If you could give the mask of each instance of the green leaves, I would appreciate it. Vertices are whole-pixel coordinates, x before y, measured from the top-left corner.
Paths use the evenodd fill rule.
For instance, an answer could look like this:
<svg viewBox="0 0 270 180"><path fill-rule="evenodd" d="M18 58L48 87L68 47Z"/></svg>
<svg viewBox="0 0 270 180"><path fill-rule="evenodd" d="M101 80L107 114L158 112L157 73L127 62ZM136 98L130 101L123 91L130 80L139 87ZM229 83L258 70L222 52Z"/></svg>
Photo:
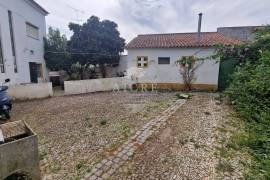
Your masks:
<svg viewBox="0 0 270 180"><path fill-rule="evenodd" d="M231 139L235 142L231 144L236 144L235 148L242 148L249 147L252 151L253 158L255 162L247 175L247 179L270 179L270 50L270 27L266 27L265 29L257 33L255 41L235 47L230 48L228 47L219 47L218 52L219 56L224 62L228 58L234 58L237 62L238 66L236 67L229 86L226 90L226 92L241 117L246 121L248 136L244 135L240 135Z"/></svg>
<svg viewBox="0 0 270 180"><path fill-rule="evenodd" d="M69 25L70 30L74 32L69 41L67 39L64 35L61 35L60 31L56 29L49 28L49 32L45 41L45 58L47 66L49 69L57 71L60 70L65 70L69 75L73 73L71 68L72 64L78 63L82 66L96 65L100 65L102 67L107 64L117 64L119 61L120 53L124 51L125 41L124 39L120 37L120 33L117 29L117 24L111 21L107 20L100 21L99 17L92 16L83 25L71 23Z"/></svg>
<svg viewBox="0 0 270 180"><path fill-rule="evenodd" d="M270 133L270 51L264 51L261 56L256 62L256 63L248 61L245 63L243 67L237 69L235 73L233 74L231 83L229 87L226 92L232 102L233 102L236 109L242 118L246 120L248 129L250 136L242 138L239 142L239 147L247 146L253 150L252 154L253 154L254 159L257 164L253 166L249 174L248 173L248 178L259 177L266 179L270 178Z"/></svg>
<svg viewBox="0 0 270 180"><path fill-rule="evenodd" d="M125 40L120 37L120 33L117 29L117 25L115 22L107 20L100 21L99 17L92 16L82 25L71 23L69 25L70 30L73 31L73 35L68 43L69 51L77 53L72 53L72 62L78 62L82 65L89 64L97 65L96 64L102 65L100 64L117 64L119 61L119 54L124 51Z"/></svg>
<svg viewBox="0 0 270 180"><path fill-rule="evenodd" d="M67 50L67 39L65 35L61 35L60 31L58 29L54 29L51 27L49 27L49 32L47 36L48 37L44 39L44 46L45 52L44 59L46 60L46 64L49 69L52 70L58 71L59 70L67 70L69 69L71 65L69 53L68 55Z"/></svg>
<svg viewBox="0 0 270 180"><path fill-rule="evenodd" d="M185 86L185 90L186 90L190 91L192 88L192 84L195 80L196 82L195 72L198 68L198 67L202 65L204 61L204 59L200 59L194 56L183 56L178 60L176 62L177 67L178 65L179 71L183 79Z"/></svg>

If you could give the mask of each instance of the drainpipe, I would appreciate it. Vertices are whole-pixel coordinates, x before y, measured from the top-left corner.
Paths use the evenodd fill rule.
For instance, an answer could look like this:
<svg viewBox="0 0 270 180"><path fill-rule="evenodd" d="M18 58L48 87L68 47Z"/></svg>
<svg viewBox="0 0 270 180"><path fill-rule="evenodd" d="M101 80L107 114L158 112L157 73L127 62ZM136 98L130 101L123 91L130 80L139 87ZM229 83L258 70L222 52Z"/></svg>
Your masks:
<svg viewBox="0 0 270 180"><path fill-rule="evenodd" d="M198 26L198 38L197 36L199 42L201 38L201 27L202 17L202 13L197 14L199 15Z"/></svg>

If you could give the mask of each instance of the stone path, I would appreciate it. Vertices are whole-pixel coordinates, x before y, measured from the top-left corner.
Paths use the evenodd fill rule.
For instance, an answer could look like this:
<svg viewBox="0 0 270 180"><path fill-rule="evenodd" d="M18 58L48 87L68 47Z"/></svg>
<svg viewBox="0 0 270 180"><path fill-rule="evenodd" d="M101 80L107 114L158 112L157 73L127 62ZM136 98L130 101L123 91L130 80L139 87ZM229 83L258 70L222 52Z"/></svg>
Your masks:
<svg viewBox="0 0 270 180"><path fill-rule="evenodd" d="M104 158L101 162L94 166L90 173L87 174L84 179L87 180L91 180L106 179L110 177L114 174L116 170L120 168L127 160L131 158L136 150L142 146L145 142L151 135L159 130L161 126L165 125L170 116L186 102L186 100L178 100L160 115L154 119L153 119L146 124L144 125L142 129L136 132L136 134L120 147L110 156L105 159Z"/></svg>

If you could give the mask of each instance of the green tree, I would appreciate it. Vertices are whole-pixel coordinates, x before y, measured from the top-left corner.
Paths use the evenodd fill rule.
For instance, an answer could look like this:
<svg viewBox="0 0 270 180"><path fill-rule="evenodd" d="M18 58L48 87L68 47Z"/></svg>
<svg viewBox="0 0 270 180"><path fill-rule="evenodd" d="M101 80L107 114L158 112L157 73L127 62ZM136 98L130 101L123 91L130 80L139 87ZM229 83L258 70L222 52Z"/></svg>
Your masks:
<svg viewBox="0 0 270 180"><path fill-rule="evenodd" d="M119 61L120 53L124 51L125 41L124 39L120 37L120 33L117 29L117 24L111 21L107 20L100 21L99 17L93 16L87 20L87 22L81 25L77 24L71 23L69 25L70 30L74 32L68 44L69 51L73 52L71 56L73 64L78 62L82 66L91 64L94 65L99 65L103 71L103 77L105 73L104 70L104 66L108 64L117 64Z"/></svg>
<svg viewBox="0 0 270 180"><path fill-rule="evenodd" d="M67 52L67 39L65 35L61 35L60 31L58 29L54 29L51 27L49 27L49 31L46 38L44 40L44 46L45 52L44 59L45 57L47 67L51 70L55 71L64 70L68 72L70 71L71 65L70 57L68 53Z"/></svg>

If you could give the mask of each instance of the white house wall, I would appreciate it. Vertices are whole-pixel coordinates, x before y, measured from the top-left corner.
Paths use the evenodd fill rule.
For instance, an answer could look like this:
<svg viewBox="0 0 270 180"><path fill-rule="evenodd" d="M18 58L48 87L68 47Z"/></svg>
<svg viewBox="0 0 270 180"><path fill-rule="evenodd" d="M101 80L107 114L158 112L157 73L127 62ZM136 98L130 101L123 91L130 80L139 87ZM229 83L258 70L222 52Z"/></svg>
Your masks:
<svg viewBox="0 0 270 180"><path fill-rule="evenodd" d="M0 0L0 35L2 42L2 46L4 59L5 69L5 73L0 73L0 80L2 81L6 78L10 78L12 84L30 83L30 79L29 62L34 62L43 64L44 80L48 80L48 75L46 71L44 57L43 38L46 34L45 14L31 6L23 0ZM9 27L8 14L8 10L12 11L13 21L13 26L15 43L16 55L18 69L18 73L14 73L13 56L12 57L11 41ZM30 23L39 28L39 40L27 36L26 31L26 22ZM33 53L30 52L33 51Z"/></svg>
<svg viewBox="0 0 270 180"><path fill-rule="evenodd" d="M167 49L129 49L128 52L127 63L128 61L128 74L132 74L134 72L134 68L137 68L137 56L148 56L148 63L149 63L147 68L140 68L141 75L138 77L139 83L176 83L183 84L182 75L181 77L179 71L175 63L177 60L183 56L191 56L193 55L197 57L208 57L213 54L215 48L193 48ZM194 84L202 84L218 86L219 64L214 60L207 60L199 68L196 73L197 78ZM162 64L158 64L158 57L170 57L170 64L166 65Z"/></svg>

